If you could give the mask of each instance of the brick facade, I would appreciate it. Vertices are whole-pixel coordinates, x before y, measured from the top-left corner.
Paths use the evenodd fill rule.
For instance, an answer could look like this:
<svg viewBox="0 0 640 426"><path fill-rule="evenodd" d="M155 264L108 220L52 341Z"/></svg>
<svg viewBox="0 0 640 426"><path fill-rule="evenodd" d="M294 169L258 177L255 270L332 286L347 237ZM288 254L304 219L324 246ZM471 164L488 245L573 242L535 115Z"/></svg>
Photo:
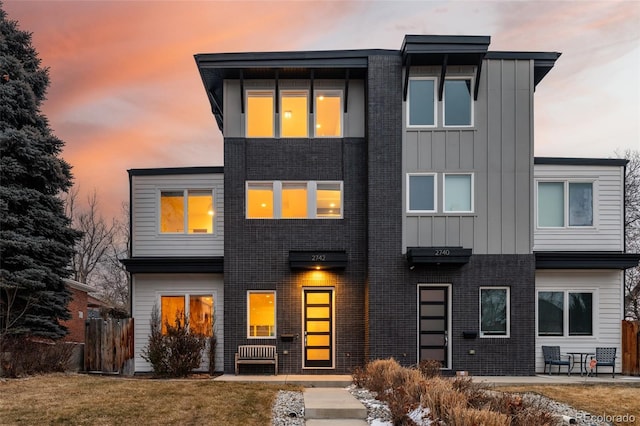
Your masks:
<svg viewBox="0 0 640 426"><path fill-rule="evenodd" d="M62 340L68 342L85 343L85 321L88 315L87 308L87 301L88 297L87 292L68 285L67 288L72 294L72 298L68 305L68 309L71 315L71 319L61 323L68 328L68 333Z"/></svg>

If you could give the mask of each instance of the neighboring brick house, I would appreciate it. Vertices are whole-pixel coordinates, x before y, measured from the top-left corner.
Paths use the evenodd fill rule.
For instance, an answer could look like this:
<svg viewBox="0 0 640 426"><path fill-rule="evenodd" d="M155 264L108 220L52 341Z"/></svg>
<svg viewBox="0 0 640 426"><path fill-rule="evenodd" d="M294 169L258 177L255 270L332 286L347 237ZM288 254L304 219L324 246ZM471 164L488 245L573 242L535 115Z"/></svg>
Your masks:
<svg viewBox="0 0 640 426"><path fill-rule="evenodd" d="M70 342L81 343L85 343L85 322L89 315L88 303L89 293L96 290L92 286L69 279L64 280L67 289L72 293L72 297L68 305L68 310L72 318L61 323L68 328L68 333L63 339L63 341Z"/></svg>
<svg viewBox="0 0 640 426"><path fill-rule="evenodd" d="M553 342L575 351L602 345L619 347L623 270L638 263L640 256L624 253L623 205L624 160L534 159L533 102L535 89L561 54L553 52L489 52L489 36L406 36L400 50L341 50L337 51L198 54L195 59L215 118L224 137L224 168L130 169L132 257L124 262L132 275L132 312L136 322L136 372L151 369L140 355L147 341L151 311L157 305L165 318L182 309L197 323L195 329L218 335L217 371L234 372L234 354L239 344L256 343L277 345L281 372L313 374L346 373L370 359L392 357L407 365L427 359L439 360L446 371L467 370L473 374L529 375L542 370L540 345ZM581 303L584 309L575 311L573 303Z"/></svg>

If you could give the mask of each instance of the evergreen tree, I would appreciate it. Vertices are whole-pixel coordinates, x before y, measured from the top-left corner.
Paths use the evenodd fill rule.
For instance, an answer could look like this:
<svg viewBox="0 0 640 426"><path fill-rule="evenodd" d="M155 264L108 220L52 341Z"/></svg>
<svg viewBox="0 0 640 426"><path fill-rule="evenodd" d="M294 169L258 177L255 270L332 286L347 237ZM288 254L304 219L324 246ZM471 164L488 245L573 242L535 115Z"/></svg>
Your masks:
<svg viewBox="0 0 640 426"><path fill-rule="evenodd" d="M60 156L64 143L53 135L46 118L40 110L49 82L48 69L42 68L36 51L32 45L31 34L20 30L16 21L9 21L0 1L0 347L4 337L35 336L56 339L66 335L66 329L58 321L70 318L66 307L71 297L62 279L70 275L69 265L78 232L71 229L60 194L72 185L71 168Z"/></svg>

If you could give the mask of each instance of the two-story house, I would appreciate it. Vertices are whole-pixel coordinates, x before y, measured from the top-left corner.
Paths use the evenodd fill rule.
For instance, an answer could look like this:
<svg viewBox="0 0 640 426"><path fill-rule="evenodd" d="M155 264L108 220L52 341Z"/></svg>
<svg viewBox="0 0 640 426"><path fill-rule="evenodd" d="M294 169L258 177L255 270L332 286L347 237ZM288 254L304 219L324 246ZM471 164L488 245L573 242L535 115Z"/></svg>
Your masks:
<svg viewBox="0 0 640 426"><path fill-rule="evenodd" d="M535 89L560 56L554 52L489 52L489 36L406 36L400 50L372 50L203 54L194 56L215 118L224 138L224 168L154 169L131 170L132 258L126 263L133 276L132 311L136 321L136 372L151 369L140 356L149 334L148 320L155 305L165 319L181 308L218 335L217 369L232 373L236 348L241 344L276 344L281 372L313 374L345 373L371 359L393 357L407 365L424 360L439 360L446 371L467 370L474 374L529 375L542 370L541 344L557 341L567 349L619 345L623 269L637 264L639 256L624 254L622 222L624 161L534 159L533 103Z"/></svg>

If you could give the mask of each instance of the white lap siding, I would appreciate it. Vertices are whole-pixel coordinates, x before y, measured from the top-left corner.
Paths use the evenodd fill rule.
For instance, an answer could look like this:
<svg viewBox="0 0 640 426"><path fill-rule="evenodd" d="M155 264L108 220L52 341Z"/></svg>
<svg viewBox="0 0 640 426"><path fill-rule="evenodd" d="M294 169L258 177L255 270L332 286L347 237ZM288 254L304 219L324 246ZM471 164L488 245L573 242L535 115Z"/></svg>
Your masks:
<svg viewBox="0 0 640 426"><path fill-rule="evenodd" d="M223 336L224 324L223 309L224 303L223 274L136 274L134 277L132 297L133 307L133 315L135 322L135 373L152 371L151 365L142 358L142 351L147 345L150 332L150 325L151 313L154 305L159 304L161 295L213 295L214 301L215 334L217 338L216 358L215 363L216 371L223 371L223 354L224 340ZM204 358L201 369L205 371L208 367L208 357Z"/></svg>
<svg viewBox="0 0 640 426"><path fill-rule="evenodd" d="M595 352L595 347L617 347L616 360L616 372L621 371L621 336L623 272L619 270L537 270L536 275L536 322L538 317L537 308L537 291L556 291L593 292L593 336L536 336L536 372L542 372L544 368L544 360L541 347L545 345L560 346L562 355L568 352ZM571 374L580 374L577 364ZM610 372L610 368L602 368L603 372Z"/></svg>

